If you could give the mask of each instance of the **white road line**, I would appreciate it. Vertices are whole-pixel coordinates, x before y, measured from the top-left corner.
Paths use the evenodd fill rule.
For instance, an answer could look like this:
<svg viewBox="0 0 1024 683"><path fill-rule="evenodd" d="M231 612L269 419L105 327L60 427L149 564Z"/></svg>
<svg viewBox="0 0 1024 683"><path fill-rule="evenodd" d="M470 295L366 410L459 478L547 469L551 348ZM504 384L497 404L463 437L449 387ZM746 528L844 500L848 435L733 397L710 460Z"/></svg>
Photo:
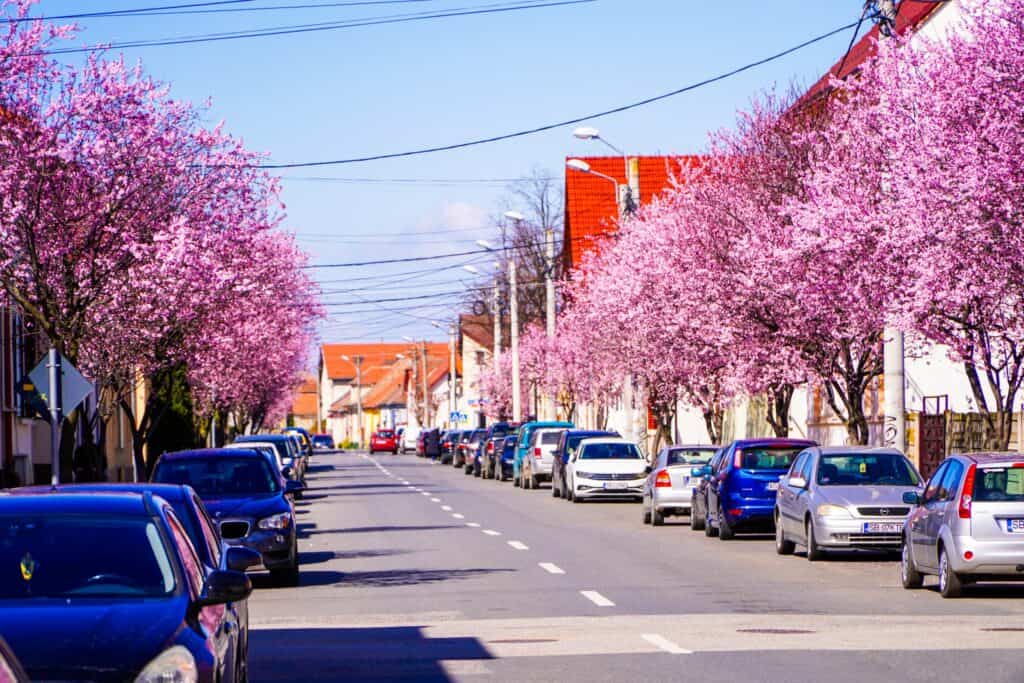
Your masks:
<svg viewBox="0 0 1024 683"><path fill-rule="evenodd" d="M444 511L450 512L452 509L452 507L450 506L445 505L440 508Z"/></svg>
<svg viewBox="0 0 1024 683"><path fill-rule="evenodd" d="M431 495L430 493L425 491L421 491L421 495L429 497Z"/></svg>
<svg viewBox="0 0 1024 683"><path fill-rule="evenodd" d="M430 498L431 502L439 503L441 502L439 498Z"/></svg>
<svg viewBox="0 0 1024 683"><path fill-rule="evenodd" d="M611 607L615 606L615 603L596 591L585 590L580 592L581 595L586 598L599 607Z"/></svg>
<svg viewBox="0 0 1024 683"><path fill-rule="evenodd" d="M648 633L641 636L647 642L670 654L693 654L692 651L684 649L672 641L658 634Z"/></svg>
<svg viewBox="0 0 1024 683"><path fill-rule="evenodd" d="M546 562L542 562L538 565L546 571L552 574L565 574L566 572L555 564Z"/></svg>
<svg viewBox="0 0 1024 683"><path fill-rule="evenodd" d="M401 483L404 485L409 486L411 482L403 480Z"/></svg>
<svg viewBox="0 0 1024 683"><path fill-rule="evenodd" d="M508 545L515 549L520 550L527 550L530 548L520 541L508 541Z"/></svg>
<svg viewBox="0 0 1024 683"><path fill-rule="evenodd" d="M487 530L483 530L483 533L487 535L494 536L498 536L502 533L494 530L488 529Z"/></svg>
<svg viewBox="0 0 1024 683"><path fill-rule="evenodd" d="M464 519L464 515L459 513L453 513L452 516L453 518L458 519Z"/></svg>
<svg viewBox="0 0 1024 683"><path fill-rule="evenodd" d="M479 528L481 525L478 523L473 522L469 522L465 524L468 527L475 528Z"/></svg>

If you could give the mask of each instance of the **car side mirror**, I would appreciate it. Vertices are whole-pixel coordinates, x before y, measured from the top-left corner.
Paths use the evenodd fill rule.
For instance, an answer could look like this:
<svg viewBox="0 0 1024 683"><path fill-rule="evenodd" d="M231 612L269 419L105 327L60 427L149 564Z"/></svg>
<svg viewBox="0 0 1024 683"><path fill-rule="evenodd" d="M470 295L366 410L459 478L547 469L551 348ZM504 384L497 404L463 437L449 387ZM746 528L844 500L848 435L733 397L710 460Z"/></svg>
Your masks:
<svg viewBox="0 0 1024 683"><path fill-rule="evenodd" d="M808 484L807 480L802 477L798 476L794 476L789 478L788 482L789 486L796 488L805 489L807 488Z"/></svg>
<svg viewBox="0 0 1024 683"><path fill-rule="evenodd" d="M262 564L262 557L259 552L246 547L238 546L228 547L225 553L225 565L228 570L239 572L243 572L252 567Z"/></svg>
<svg viewBox="0 0 1024 683"><path fill-rule="evenodd" d="M218 570L209 574L200 597L192 604L198 608L245 600L252 593L252 585L250 579L245 574L238 571L226 570Z"/></svg>
<svg viewBox="0 0 1024 683"><path fill-rule="evenodd" d="M305 490L306 486L302 482L295 480L288 480L285 484L285 495L293 495L301 492Z"/></svg>
<svg viewBox="0 0 1024 683"><path fill-rule="evenodd" d="M705 465L701 467L695 467L691 469L691 476L696 477L702 477L706 475L710 470Z"/></svg>
<svg viewBox="0 0 1024 683"><path fill-rule="evenodd" d="M916 506L921 504L922 500L922 497L920 493L915 491L909 491L902 494L902 499L903 503Z"/></svg>

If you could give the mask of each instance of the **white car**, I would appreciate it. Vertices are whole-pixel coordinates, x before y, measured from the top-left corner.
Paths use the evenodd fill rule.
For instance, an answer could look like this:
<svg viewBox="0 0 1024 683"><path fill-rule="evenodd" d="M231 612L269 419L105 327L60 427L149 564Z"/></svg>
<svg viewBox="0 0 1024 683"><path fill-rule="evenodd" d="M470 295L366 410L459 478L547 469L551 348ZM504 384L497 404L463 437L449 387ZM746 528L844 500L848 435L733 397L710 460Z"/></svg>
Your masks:
<svg viewBox="0 0 1024 683"><path fill-rule="evenodd" d="M627 497L642 500L644 483L651 469L635 444L627 440L619 438L593 438L583 440L566 465L567 486L569 499L576 503L592 498L616 498Z"/></svg>
<svg viewBox="0 0 1024 683"><path fill-rule="evenodd" d="M287 478L291 478L293 462L292 458L284 459L281 458L274 444L269 442L251 441L237 442L225 445L224 448L231 449L243 449L258 450L268 452L272 454L277 466L279 472Z"/></svg>
<svg viewBox="0 0 1024 683"><path fill-rule="evenodd" d="M417 427L406 427L401 437L401 448L403 453L415 452L417 447L418 438L422 430Z"/></svg>

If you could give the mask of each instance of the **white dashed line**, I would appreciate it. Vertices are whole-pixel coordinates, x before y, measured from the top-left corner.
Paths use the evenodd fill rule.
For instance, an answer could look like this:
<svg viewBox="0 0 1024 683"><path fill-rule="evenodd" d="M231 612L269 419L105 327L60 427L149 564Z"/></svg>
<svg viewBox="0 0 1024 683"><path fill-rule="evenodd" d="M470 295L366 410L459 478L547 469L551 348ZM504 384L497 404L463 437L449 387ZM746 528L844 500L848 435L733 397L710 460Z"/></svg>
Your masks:
<svg viewBox="0 0 1024 683"><path fill-rule="evenodd" d="M469 522L465 524L468 527L475 528L479 528L481 525L478 523L473 522Z"/></svg>
<svg viewBox="0 0 1024 683"><path fill-rule="evenodd" d="M580 594L599 607L612 607L616 604L596 591L591 591L585 590L580 592Z"/></svg>
<svg viewBox="0 0 1024 683"><path fill-rule="evenodd" d="M431 502L439 503L441 502L439 498L430 498Z"/></svg>
<svg viewBox="0 0 1024 683"><path fill-rule="evenodd" d="M494 530L488 529L487 530L483 530L483 533L487 535L494 536L498 536L502 533Z"/></svg>
<svg viewBox="0 0 1024 683"><path fill-rule="evenodd" d="M642 634L642 638L649 643L670 654L692 654L694 653L681 647L677 644L658 634Z"/></svg>
<svg viewBox="0 0 1024 683"><path fill-rule="evenodd" d="M520 550L527 550L530 548L520 541L508 541L508 545L515 549Z"/></svg>
<svg viewBox="0 0 1024 683"><path fill-rule="evenodd" d="M542 562L538 565L546 571L552 574L565 574L566 572L555 564L546 562Z"/></svg>
<svg viewBox="0 0 1024 683"><path fill-rule="evenodd" d="M420 491L421 493L421 495L429 497L431 494L425 491Z"/></svg>
<svg viewBox="0 0 1024 683"><path fill-rule="evenodd" d="M458 519L464 519L464 515L459 513L453 513L452 516L453 518Z"/></svg>
<svg viewBox="0 0 1024 683"><path fill-rule="evenodd" d="M450 506L445 505L440 508L444 511L450 512L452 509L452 507Z"/></svg>
<svg viewBox="0 0 1024 683"><path fill-rule="evenodd" d="M401 483L404 485L409 486L411 482L403 480Z"/></svg>

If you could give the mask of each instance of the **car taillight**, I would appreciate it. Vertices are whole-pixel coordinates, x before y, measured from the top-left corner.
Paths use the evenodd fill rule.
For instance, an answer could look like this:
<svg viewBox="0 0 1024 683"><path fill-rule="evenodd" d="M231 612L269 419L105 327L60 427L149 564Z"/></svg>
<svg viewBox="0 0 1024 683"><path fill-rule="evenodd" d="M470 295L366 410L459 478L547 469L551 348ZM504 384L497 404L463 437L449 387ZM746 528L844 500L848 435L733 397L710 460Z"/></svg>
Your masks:
<svg viewBox="0 0 1024 683"><path fill-rule="evenodd" d="M541 448L537 447L534 450L534 457L537 459L541 459L542 455L542 451Z"/></svg>
<svg viewBox="0 0 1024 683"><path fill-rule="evenodd" d="M658 473L655 482L655 487L671 487L671 477L667 471L662 471Z"/></svg>
<svg viewBox="0 0 1024 683"><path fill-rule="evenodd" d="M743 450L738 448L734 454L734 468L740 469L742 466Z"/></svg>
<svg viewBox="0 0 1024 683"><path fill-rule="evenodd" d="M976 465L972 464L968 470L964 482L962 492L959 503L959 517L962 519L971 519L971 507Z"/></svg>

